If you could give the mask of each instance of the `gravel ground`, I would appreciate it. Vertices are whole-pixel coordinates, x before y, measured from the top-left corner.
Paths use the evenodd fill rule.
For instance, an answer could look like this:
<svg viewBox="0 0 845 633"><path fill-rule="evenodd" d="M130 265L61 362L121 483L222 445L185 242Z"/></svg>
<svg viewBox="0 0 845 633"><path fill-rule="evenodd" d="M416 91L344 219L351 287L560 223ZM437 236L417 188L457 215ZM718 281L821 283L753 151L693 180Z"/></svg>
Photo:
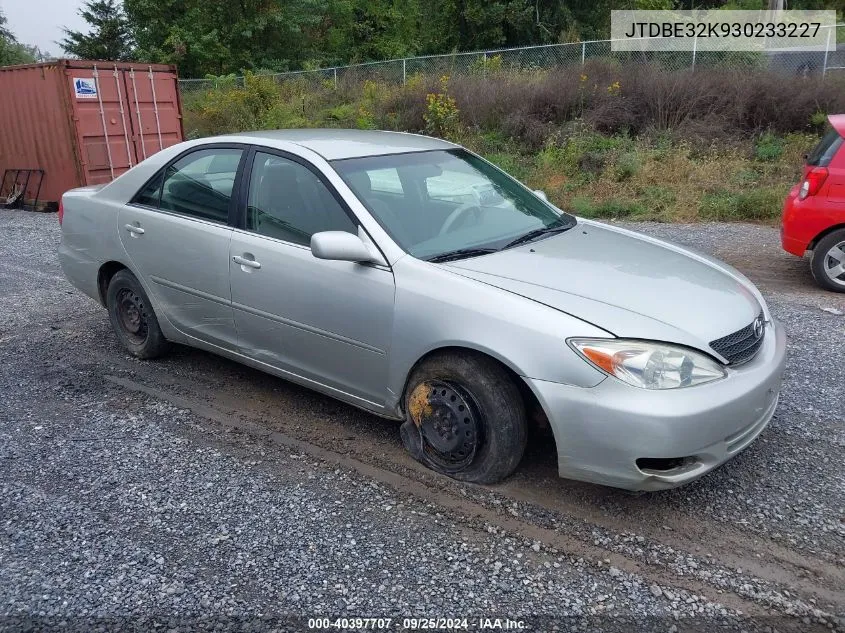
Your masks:
<svg viewBox="0 0 845 633"><path fill-rule="evenodd" d="M463 515L348 466L217 424L204 414L122 386L108 376L145 372L156 381L180 380L199 389L218 380L241 392L244 408L264 400L263 385L274 384L304 423L296 434L310 442L309 414L318 425L348 418L352 432L368 433L374 446L393 441L393 430L374 418L204 353L186 351L160 363L137 363L117 347L104 311L65 282L55 257L58 234L55 216L0 210L0 630L89 629L96 625L109 630L247 628L305 629L308 617L393 617L392 629L410 617L466 617L470 628L478 628L478 618L523 619L532 630L803 630L839 628L845 600L815 601L795 577L773 578L738 568L728 553L708 550L707 531L726 524L756 540L764 559L784 549L806 558L807 576L840 579L845 548L842 402L836 351L845 349L845 319L821 308L845 309L844 300L802 284L801 260L778 259L790 282L781 286L762 257L758 267L732 261L762 286L775 317L784 322L790 335L790 359L782 403L777 418L758 443L719 472L679 491L634 498L593 486L556 484L597 521L507 500L507 489L454 486L471 510ZM722 252L773 252L774 230L746 225L637 225L637 229L731 259ZM700 515L694 546L677 527ZM551 544L555 533L586 544L588 551ZM666 534L644 531L652 507ZM484 507L500 508L502 517L481 513ZM832 568L821 574L813 561Z"/></svg>

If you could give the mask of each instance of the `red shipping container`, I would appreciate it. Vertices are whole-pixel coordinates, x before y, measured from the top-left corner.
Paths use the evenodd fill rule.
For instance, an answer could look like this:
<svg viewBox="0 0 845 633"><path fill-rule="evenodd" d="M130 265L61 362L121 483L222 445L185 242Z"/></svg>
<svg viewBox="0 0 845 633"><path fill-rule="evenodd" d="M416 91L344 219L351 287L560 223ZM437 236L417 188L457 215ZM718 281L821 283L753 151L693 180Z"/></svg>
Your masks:
<svg viewBox="0 0 845 633"><path fill-rule="evenodd" d="M23 190L23 198L28 205L38 199L38 206L55 206L65 191L75 187L109 182L150 155L183 139L182 119L176 67L169 65L60 60L53 62L0 68L0 173L5 179L0 185L1 204L11 192Z"/></svg>

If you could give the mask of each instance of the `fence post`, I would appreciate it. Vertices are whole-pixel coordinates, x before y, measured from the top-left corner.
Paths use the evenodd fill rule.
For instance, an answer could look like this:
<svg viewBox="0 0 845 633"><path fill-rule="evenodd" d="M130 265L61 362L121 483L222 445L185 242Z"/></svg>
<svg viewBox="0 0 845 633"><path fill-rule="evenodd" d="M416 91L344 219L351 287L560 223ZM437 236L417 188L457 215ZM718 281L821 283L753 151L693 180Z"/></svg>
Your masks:
<svg viewBox="0 0 845 633"><path fill-rule="evenodd" d="M586 42L582 42L582 53L581 57L582 65L583 67L585 64L585 56Z"/></svg>
<svg viewBox="0 0 845 633"><path fill-rule="evenodd" d="M486 76L487 72L487 69L488 59L486 50L483 54L483 56L482 75Z"/></svg>
<svg viewBox="0 0 845 633"><path fill-rule="evenodd" d="M406 85L406 60L404 57L402 60L402 70L403 86Z"/></svg>
<svg viewBox="0 0 845 633"><path fill-rule="evenodd" d="M695 36L693 41L692 58L692 62L691 69L694 70L695 66L697 50L697 36Z"/></svg>
<svg viewBox="0 0 845 633"><path fill-rule="evenodd" d="M336 66L333 70L333 74L334 84L335 89L337 89L338 82L337 75L337 69Z"/></svg>
<svg viewBox="0 0 845 633"><path fill-rule="evenodd" d="M822 79L824 79L826 75L826 71L827 69L829 52L830 50L831 34L834 27L829 27L824 58Z"/></svg>

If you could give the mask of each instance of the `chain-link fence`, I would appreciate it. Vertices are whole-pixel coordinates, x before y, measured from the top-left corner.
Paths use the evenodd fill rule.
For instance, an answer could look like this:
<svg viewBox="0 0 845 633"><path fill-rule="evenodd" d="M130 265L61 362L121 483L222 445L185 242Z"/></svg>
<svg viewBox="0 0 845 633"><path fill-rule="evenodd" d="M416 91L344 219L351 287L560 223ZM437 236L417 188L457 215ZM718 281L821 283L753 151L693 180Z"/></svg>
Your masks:
<svg viewBox="0 0 845 633"><path fill-rule="evenodd" d="M696 50L619 52L611 51L612 40L589 41L462 53L443 54L365 63L314 70L293 71L272 74L279 81L297 78L334 83L370 80L404 84L415 75L442 75L483 74L490 71L546 69L582 65L593 59L607 59L622 62L637 62L657 64L671 70L692 69L709 66L734 67L752 67L797 76L826 76L833 73L845 75L845 44L836 45L837 41L845 42L845 23L827 28L829 35L825 51L804 51L770 50L762 52L705 52ZM221 82L231 83L232 79L180 79L179 84L182 91L187 93L215 88ZM242 83L243 77L235 77L236 86Z"/></svg>

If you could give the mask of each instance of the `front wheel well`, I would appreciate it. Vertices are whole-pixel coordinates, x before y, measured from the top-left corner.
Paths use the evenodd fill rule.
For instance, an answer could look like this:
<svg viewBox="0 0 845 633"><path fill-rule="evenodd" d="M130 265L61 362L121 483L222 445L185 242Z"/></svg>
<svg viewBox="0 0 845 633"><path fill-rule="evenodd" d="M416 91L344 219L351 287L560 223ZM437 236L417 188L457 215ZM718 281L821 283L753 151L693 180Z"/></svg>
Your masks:
<svg viewBox="0 0 845 633"><path fill-rule="evenodd" d="M830 227L826 229L813 238L808 245L806 250L813 251L820 240L824 239L828 235L833 232L841 229L845 229L845 224L839 224Z"/></svg>
<svg viewBox="0 0 845 633"><path fill-rule="evenodd" d="M530 431L545 430L549 425L548 419L542 406L533 391L517 372L505 363L491 355L472 348L456 346L449 346L435 349L430 351L416 361L408 373L402 392L400 407L404 415L405 401L410 380L416 370L420 365L434 357L444 354L457 353L486 358L494 362L505 370L513 383L517 386L525 406L526 419L528 422Z"/></svg>
<svg viewBox="0 0 845 633"><path fill-rule="evenodd" d="M106 295L109 284L114 275L121 270L126 269L128 267L118 261L110 261L103 264L100 268L98 274L97 285L100 302L104 306L106 306Z"/></svg>

